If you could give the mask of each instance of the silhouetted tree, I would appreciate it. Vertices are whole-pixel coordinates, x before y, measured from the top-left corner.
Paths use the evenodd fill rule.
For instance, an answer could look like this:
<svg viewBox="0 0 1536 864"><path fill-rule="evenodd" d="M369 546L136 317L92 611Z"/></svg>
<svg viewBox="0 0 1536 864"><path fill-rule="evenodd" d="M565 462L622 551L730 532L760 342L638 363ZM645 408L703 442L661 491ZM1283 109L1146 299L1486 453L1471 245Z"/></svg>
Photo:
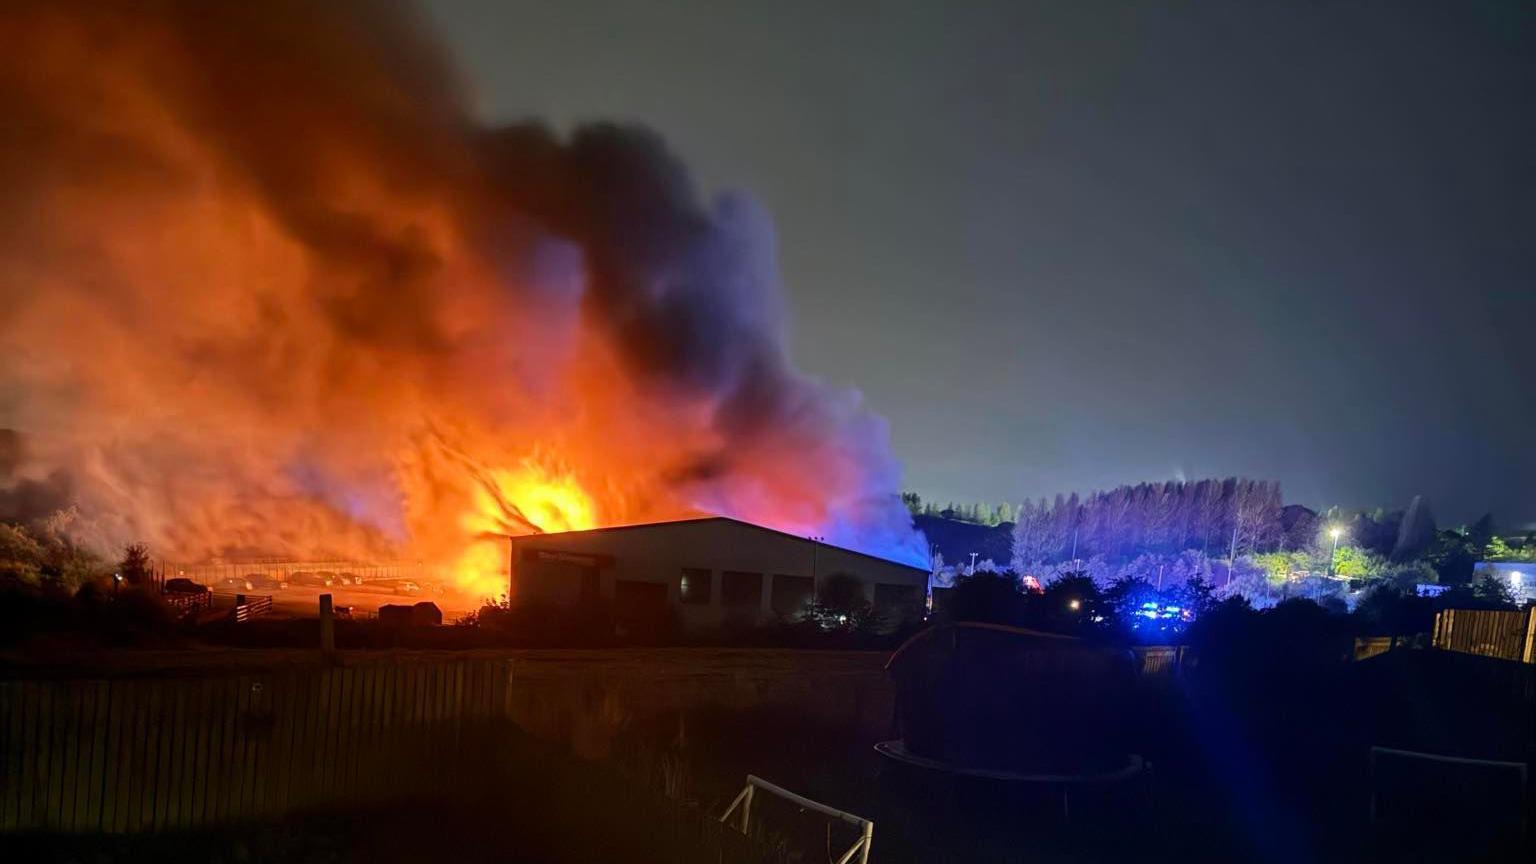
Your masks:
<svg viewBox="0 0 1536 864"><path fill-rule="evenodd" d="M947 598L945 613L950 620L994 623L1018 626L1024 622L1025 597L1020 591L1018 581L1009 574L989 573L982 572L960 577L956 581Z"/></svg>
<svg viewBox="0 0 1536 864"><path fill-rule="evenodd" d="M117 571L126 584L134 586L147 585L152 581L152 568L148 547L140 542L125 547L123 559L119 562Z"/></svg>
<svg viewBox="0 0 1536 864"><path fill-rule="evenodd" d="M1493 518L1491 514L1484 514L1466 530L1466 539L1469 552L1475 560L1482 560L1493 537Z"/></svg>

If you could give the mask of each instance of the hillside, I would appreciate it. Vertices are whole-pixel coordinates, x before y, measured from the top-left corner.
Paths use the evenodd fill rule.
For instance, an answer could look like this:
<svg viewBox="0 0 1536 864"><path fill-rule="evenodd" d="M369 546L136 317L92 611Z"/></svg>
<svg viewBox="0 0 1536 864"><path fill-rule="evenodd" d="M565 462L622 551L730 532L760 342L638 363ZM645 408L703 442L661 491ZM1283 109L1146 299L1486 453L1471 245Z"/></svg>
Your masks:
<svg viewBox="0 0 1536 864"><path fill-rule="evenodd" d="M1011 540L1013 523L1007 521L994 527L924 515L918 515L914 517L915 526L924 532L931 548L942 554L944 561L951 564L969 562L971 553L976 552L978 562L989 558L1002 567L1006 567L1011 559Z"/></svg>

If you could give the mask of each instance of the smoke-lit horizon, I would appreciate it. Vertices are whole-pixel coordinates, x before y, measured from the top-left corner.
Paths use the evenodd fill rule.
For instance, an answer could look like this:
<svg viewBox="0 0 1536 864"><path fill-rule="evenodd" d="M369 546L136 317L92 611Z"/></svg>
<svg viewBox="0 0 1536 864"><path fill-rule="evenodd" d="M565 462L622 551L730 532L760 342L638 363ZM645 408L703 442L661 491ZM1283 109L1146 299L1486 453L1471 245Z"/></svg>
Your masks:
<svg viewBox="0 0 1536 864"><path fill-rule="evenodd" d="M301 556L406 554L493 574L495 554L470 552L475 537L718 512L912 562L924 549L896 495L901 481L884 423L851 391L830 388L798 372L788 360L771 220L748 196L726 193L707 203L661 139L639 127L588 124L562 137L535 123L492 129L469 114L452 63L408 6L354 3L227 5L10 3L0 15L0 112L18 122L0 153L0 177L10 193L0 216L0 298L9 312L0 328L0 430L0 518L24 518L74 504L79 539L101 547L142 540L166 555L205 557L255 552Z"/></svg>

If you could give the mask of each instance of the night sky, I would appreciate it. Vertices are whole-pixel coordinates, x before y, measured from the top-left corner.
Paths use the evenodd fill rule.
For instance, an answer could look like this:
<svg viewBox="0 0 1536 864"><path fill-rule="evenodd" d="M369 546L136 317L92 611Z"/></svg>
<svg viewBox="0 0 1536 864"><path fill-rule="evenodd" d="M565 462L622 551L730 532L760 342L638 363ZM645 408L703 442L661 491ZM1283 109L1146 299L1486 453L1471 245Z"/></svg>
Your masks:
<svg viewBox="0 0 1536 864"><path fill-rule="evenodd" d="M705 189L745 188L776 217L797 362L809 373L859 389L889 421L910 489L937 500L1010 500L1137 481L1237 474L1282 481L1289 502L1398 507L1425 493L1442 525L1492 512L1508 525L1536 520L1536 11L1533 3L1211 4L943 3L510 2L441 0L428 9L460 59L487 119L627 120L655 127L693 167Z"/></svg>

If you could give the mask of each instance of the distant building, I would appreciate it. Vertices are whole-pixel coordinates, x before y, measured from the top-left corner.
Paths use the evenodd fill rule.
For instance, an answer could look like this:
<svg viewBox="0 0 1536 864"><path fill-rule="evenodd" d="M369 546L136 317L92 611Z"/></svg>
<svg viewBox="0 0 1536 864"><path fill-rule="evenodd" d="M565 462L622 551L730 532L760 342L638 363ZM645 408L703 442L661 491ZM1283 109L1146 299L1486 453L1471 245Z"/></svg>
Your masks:
<svg viewBox="0 0 1536 864"><path fill-rule="evenodd" d="M821 585L835 576L851 577L861 585L866 599L889 628L921 616L925 603L928 572L922 569L726 517L705 518L512 537L510 595L513 601L573 605L596 598L611 601L617 614L641 616L673 612L683 626L691 629L760 624L803 616Z"/></svg>
<svg viewBox="0 0 1536 864"><path fill-rule="evenodd" d="M1526 561L1481 561L1474 564L1474 578L1491 575L1507 584L1517 603L1536 602L1536 562Z"/></svg>

